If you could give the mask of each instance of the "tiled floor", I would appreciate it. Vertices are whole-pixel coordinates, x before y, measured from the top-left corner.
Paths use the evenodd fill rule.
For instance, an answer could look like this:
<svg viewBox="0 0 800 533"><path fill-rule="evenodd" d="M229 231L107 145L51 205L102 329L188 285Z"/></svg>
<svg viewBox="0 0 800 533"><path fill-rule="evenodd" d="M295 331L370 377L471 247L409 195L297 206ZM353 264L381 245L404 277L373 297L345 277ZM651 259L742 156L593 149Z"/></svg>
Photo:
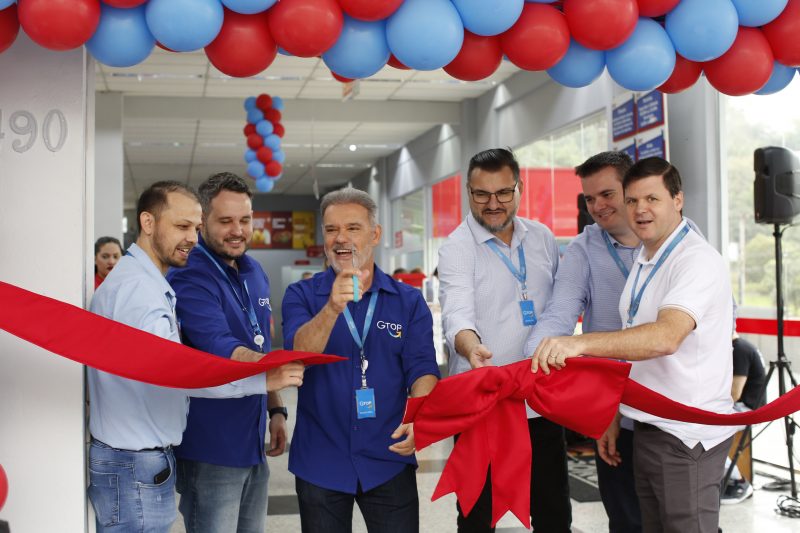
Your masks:
<svg viewBox="0 0 800 533"><path fill-rule="evenodd" d="M777 497L784 493L764 491L761 487L772 479L758 475L754 484L756 489L753 497L739 504L723 506L721 514L720 526L725 533L765 532L772 533L800 533L800 519L791 519L777 515L774 510ZM421 533L454 533L456 517L455 498L452 494L431 503L430 499L451 446L449 440L432 446L417 454L420 465L417 476L420 501ZM270 505L267 532L300 532L300 523L294 491L294 477L287 471L288 456L270 459ZM573 499L573 532L578 533L603 533L608 531L607 519L601 502L578 502ZM497 532L502 533L514 533L526 531L516 519L509 514L499 522ZM356 507L353 531L357 533L366 532L366 527ZM289 406L290 413L294 413L295 395L292 391L283 394L284 400ZM172 533L186 533L180 518L172 529ZM756 472L769 470L762 466L756 465ZM290 436L294 420L290 419ZM768 472L783 474L774 470Z"/></svg>

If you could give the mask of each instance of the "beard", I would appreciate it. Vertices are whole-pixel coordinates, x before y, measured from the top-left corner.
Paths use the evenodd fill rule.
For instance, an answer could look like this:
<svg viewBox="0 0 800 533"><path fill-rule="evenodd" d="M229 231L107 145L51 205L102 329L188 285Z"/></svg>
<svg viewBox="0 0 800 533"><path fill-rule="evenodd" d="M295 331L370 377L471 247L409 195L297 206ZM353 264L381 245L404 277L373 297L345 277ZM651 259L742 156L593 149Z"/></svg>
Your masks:
<svg viewBox="0 0 800 533"><path fill-rule="evenodd" d="M249 249L251 244L251 240L244 240L244 248L241 252L233 254L230 253L225 250L224 240L215 240L206 235L201 232L204 241L208 248L221 258L227 261L233 261L242 257Z"/></svg>
<svg viewBox="0 0 800 533"><path fill-rule="evenodd" d="M508 214L505 220L499 224L491 224L486 221L481 214L478 213L474 210L471 211L474 219L489 232L494 234L504 230L513 223L513 219L516 215L518 210L518 206L515 206Z"/></svg>
<svg viewBox="0 0 800 533"><path fill-rule="evenodd" d="M186 260L174 257L174 252L177 245L170 249L165 237L156 227L153 237L153 250L163 263L171 267L182 267L186 265ZM194 244L188 244L187 247L191 250Z"/></svg>

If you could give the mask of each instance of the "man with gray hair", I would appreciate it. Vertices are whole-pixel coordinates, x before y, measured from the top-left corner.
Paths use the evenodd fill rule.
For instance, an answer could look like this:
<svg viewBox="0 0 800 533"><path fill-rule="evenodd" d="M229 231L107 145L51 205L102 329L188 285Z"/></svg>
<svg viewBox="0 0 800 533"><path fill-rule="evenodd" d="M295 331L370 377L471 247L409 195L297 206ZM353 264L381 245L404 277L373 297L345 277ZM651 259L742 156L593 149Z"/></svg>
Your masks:
<svg viewBox="0 0 800 533"><path fill-rule="evenodd" d="M327 194L320 203L325 252L330 268L288 287L282 304L285 348L345 356L349 361L307 368L298 396L297 419L288 466L295 476L303 532L351 532L353 504L357 502L370 532L410 532L419 531L419 508L415 475L413 426L401 424L407 397L427 395L434 387L439 377L434 348L431 314L419 290L392 279L375 265L374 250L380 242L382 230L376 219L376 205L367 193L349 187Z"/></svg>

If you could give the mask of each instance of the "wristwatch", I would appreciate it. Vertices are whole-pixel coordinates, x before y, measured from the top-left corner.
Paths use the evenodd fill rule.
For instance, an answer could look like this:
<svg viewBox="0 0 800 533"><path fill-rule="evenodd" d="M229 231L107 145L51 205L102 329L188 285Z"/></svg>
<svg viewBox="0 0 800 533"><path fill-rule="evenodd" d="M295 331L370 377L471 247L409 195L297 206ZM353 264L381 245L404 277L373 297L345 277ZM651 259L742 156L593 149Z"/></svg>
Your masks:
<svg viewBox="0 0 800 533"><path fill-rule="evenodd" d="M268 412L270 419L276 414L282 414L287 421L288 419L288 409L285 407L275 407L268 409Z"/></svg>

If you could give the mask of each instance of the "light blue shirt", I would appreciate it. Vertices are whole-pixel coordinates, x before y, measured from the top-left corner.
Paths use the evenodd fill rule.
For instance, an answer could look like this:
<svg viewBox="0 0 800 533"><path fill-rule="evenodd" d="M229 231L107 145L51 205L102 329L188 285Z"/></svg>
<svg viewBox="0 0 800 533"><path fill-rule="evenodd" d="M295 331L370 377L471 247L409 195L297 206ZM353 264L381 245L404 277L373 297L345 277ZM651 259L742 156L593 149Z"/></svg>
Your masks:
<svg viewBox="0 0 800 533"><path fill-rule="evenodd" d="M131 450L173 446L181 442L189 406L189 396L223 398L266 393L266 380L263 374L217 387L205 389L178 389L155 386L120 377L88 367L87 372L90 402L90 431L93 437L115 448ZM175 313L176 295L161 272L141 248L133 244L100 286L92 299L90 310L96 314L179 343L180 335Z"/></svg>

